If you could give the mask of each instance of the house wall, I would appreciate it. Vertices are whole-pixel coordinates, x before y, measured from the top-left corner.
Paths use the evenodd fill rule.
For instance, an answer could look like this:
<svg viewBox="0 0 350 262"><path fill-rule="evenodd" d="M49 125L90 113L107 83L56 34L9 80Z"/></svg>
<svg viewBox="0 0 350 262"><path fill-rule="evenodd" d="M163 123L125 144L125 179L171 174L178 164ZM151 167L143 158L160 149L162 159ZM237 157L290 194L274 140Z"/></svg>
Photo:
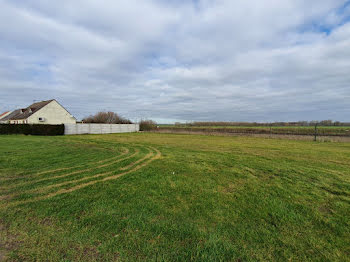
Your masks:
<svg viewBox="0 0 350 262"><path fill-rule="evenodd" d="M38 111L29 117L28 116L27 123L30 124L75 124L77 120L58 103L54 100ZM39 121L39 118L44 118L44 121Z"/></svg>
<svg viewBox="0 0 350 262"><path fill-rule="evenodd" d="M102 134L121 133L138 132L139 130L139 124L65 124L65 135L89 134Z"/></svg>
<svg viewBox="0 0 350 262"><path fill-rule="evenodd" d="M11 124L26 124L29 122L26 120L9 120L8 122Z"/></svg>

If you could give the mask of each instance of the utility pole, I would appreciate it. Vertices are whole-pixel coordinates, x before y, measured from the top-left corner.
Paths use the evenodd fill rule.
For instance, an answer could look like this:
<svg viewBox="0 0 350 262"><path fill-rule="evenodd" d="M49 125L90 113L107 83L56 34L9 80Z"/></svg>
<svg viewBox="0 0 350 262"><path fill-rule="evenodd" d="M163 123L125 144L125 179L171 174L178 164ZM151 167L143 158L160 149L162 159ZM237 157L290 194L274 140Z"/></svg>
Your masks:
<svg viewBox="0 0 350 262"><path fill-rule="evenodd" d="M314 139L314 141L317 141L317 128L318 124L316 121L315 126Z"/></svg>

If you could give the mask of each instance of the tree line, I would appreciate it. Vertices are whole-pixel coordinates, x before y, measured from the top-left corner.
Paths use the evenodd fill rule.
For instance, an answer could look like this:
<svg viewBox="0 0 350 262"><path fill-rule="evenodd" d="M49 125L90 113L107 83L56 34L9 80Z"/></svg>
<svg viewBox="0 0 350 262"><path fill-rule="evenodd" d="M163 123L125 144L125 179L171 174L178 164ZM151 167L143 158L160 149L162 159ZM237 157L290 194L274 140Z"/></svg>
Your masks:
<svg viewBox="0 0 350 262"><path fill-rule="evenodd" d="M266 123L252 122L219 122L215 121L201 122L196 121L194 122L184 123L176 122L175 125L178 126L234 126L255 127L260 126L264 127L279 126L288 126L292 127L303 126L315 126L316 124L320 126L350 126L350 122L344 122L328 120L324 120L320 121L308 121L286 122L270 122Z"/></svg>

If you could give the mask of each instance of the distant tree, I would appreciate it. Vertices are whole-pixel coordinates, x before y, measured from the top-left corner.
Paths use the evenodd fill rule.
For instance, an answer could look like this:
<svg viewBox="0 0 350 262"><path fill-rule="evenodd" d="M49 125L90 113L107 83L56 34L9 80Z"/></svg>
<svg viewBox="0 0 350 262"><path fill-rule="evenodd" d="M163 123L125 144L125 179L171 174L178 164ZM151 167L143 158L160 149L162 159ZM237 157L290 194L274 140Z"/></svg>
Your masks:
<svg viewBox="0 0 350 262"><path fill-rule="evenodd" d="M313 120L309 122L310 127L311 126L316 126L314 125L319 124L319 121Z"/></svg>
<svg viewBox="0 0 350 262"><path fill-rule="evenodd" d="M299 124L297 125L302 126L308 126L308 122L306 121L300 121L298 122Z"/></svg>
<svg viewBox="0 0 350 262"><path fill-rule="evenodd" d="M176 126L190 127L195 126L199 127L214 126L242 126L246 127L263 126L268 127L273 126L277 127L286 126L314 126L318 124L322 126L350 126L350 123L335 121L337 122L333 122L332 120L325 120L321 121L308 121L286 122L273 122L269 123L249 122L222 122L214 121L202 122L204 121L198 122L188 122L184 123L176 122L175 125Z"/></svg>
<svg viewBox="0 0 350 262"><path fill-rule="evenodd" d="M324 120L320 122L320 125L325 126L329 126L333 125L333 121L331 120Z"/></svg>
<svg viewBox="0 0 350 262"><path fill-rule="evenodd" d="M83 119L83 122L88 123L97 123L116 124L132 124L132 120L131 122L130 120L120 116L116 113L112 112L99 112L94 115L90 115L90 116Z"/></svg>

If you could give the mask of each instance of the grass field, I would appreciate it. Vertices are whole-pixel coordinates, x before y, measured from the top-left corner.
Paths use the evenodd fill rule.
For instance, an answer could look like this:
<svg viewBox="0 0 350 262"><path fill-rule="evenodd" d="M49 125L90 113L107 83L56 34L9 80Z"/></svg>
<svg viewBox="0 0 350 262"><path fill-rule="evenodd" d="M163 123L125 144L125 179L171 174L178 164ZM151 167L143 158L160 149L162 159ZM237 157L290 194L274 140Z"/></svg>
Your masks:
<svg viewBox="0 0 350 262"><path fill-rule="evenodd" d="M0 259L17 261L244 261L350 261L350 143L327 143L256 138L168 134L139 133L130 134L47 137L23 136L0 136Z"/></svg>

